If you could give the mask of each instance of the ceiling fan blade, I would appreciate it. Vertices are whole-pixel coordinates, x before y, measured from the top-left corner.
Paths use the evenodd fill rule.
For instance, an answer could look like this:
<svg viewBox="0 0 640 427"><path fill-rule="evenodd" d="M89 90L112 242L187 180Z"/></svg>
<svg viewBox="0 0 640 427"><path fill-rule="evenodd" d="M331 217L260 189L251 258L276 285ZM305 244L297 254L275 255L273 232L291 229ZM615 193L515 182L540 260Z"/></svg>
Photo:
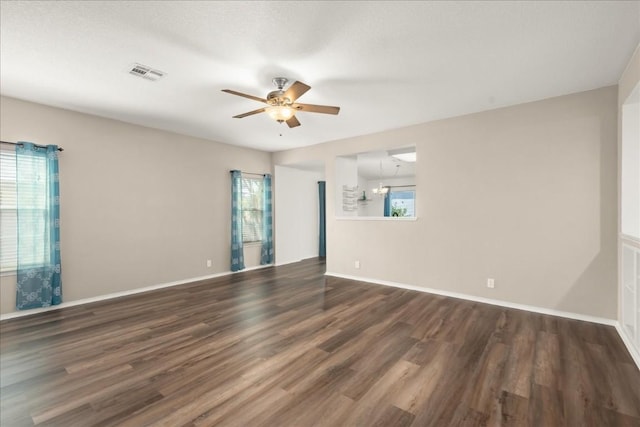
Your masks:
<svg viewBox="0 0 640 427"><path fill-rule="evenodd" d="M293 102L309 90L311 87L299 81L295 81L286 91L284 94L284 97L289 98L291 102Z"/></svg>
<svg viewBox="0 0 640 427"><path fill-rule="evenodd" d="M261 109L254 110L249 112L233 116L233 118L242 118L256 114L261 113L265 111L265 108L261 108Z"/></svg>
<svg viewBox="0 0 640 427"><path fill-rule="evenodd" d="M286 121L286 122L290 129L301 125L297 118L294 116L291 117L291 118Z"/></svg>
<svg viewBox="0 0 640 427"><path fill-rule="evenodd" d="M227 89L224 89L221 91L231 94L243 97L264 103L267 103L266 99L250 95L235 91Z"/></svg>
<svg viewBox="0 0 640 427"><path fill-rule="evenodd" d="M319 105L305 104L293 104L292 107L299 111L310 112L329 114L337 115L340 111L340 107L332 106Z"/></svg>

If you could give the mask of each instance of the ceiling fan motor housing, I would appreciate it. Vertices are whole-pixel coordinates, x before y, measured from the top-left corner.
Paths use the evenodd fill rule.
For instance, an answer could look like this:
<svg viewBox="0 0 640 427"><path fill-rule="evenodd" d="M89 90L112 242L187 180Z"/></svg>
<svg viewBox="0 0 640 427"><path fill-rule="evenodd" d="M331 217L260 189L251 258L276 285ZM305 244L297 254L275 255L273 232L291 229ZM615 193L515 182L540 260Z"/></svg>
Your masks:
<svg viewBox="0 0 640 427"><path fill-rule="evenodd" d="M268 94L266 98L268 103L273 106L286 106L291 104L292 102L289 98L285 98L284 95L285 94L284 87L287 83L289 79L282 77L277 77L272 79L273 84L277 87L277 90L273 91Z"/></svg>
<svg viewBox="0 0 640 427"><path fill-rule="evenodd" d="M278 88L281 92L288 81L288 79L283 77L277 77L272 79L273 84Z"/></svg>

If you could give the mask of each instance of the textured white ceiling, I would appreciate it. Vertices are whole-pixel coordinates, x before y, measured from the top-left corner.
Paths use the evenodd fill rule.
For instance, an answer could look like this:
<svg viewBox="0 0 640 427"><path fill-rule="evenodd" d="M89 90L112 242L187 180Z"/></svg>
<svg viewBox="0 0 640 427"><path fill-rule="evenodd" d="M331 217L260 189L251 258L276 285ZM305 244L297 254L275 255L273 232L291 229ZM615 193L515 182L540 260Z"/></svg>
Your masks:
<svg viewBox="0 0 640 427"><path fill-rule="evenodd" d="M99 1L73 2L1 1L0 6L0 62L1 94L184 134L271 151L307 145L616 84L640 37L640 2L590 1L549 2L361 2L273 2ZM299 102L341 106L339 116L297 113L302 126L291 130L262 114L235 120L231 116L261 107L260 103L221 92L225 87L263 97L272 89L271 78L280 76L302 81L313 87ZM135 61L168 73L159 82L150 82L127 74L128 69Z"/></svg>

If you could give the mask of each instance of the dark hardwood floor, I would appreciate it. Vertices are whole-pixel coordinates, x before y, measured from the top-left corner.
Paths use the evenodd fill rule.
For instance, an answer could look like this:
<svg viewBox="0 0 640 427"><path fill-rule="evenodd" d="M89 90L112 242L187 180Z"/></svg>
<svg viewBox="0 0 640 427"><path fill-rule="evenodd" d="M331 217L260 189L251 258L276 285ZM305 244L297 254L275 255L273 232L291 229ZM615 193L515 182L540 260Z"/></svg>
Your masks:
<svg viewBox="0 0 640 427"><path fill-rule="evenodd" d="M146 425L187 426L452 426L465 425L560 426L640 426L640 375L614 328L443 297L323 276L324 264L316 260L256 271L0 322L1 376L1 426L45 425L68 426Z"/></svg>

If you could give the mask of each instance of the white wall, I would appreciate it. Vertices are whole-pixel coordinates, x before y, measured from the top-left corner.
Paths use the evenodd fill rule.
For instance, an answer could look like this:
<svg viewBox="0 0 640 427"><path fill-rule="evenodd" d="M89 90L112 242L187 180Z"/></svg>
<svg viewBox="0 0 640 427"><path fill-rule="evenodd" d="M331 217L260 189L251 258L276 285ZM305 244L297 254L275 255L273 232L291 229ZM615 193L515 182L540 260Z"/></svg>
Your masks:
<svg viewBox="0 0 640 427"><path fill-rule="evenodd" d="M367 181L362 175L358 175L357 180L358 184L357 198L358 196L358 207L357 216L368 216L368 203L361 201L364 190L365 192L364 196L368 199L372 196L368 188Z"/></svg>
<svg viewBox="0 0 640 427"><path fill-rule="evenodd" d="M637 266L632 254L640 248L640 235L637 231L640 219L640 208L638 204L640 200L640 150L639 131L640 113L637 108L640 96L640 45L638 45L618 83L618 166L618 202L620 209L618 224L618 266L619 270L618 287L619 308L617 318L621 325L620 332L637 364L640 366L640 283L633 271ZM636 323L635 327L637 336L633 337L628 327L629 320L635 318Z"/></svg>
<svg viewBox="0 0 640 427"><path fill-rule="evenodd" d="M280 265L318 256L319 250L319 212L318 181L324 180L324 173L276 165L274 179L275 229L275 242L276 264Z"/></svg>
<svg viewBox="0 0 640 427"><path fill-rule="evenodd" d="M629 98L634 98L623 105L621 109L622 119L622 138L621 143L622 147L621 170L621 233L640 239L640 101L640 84L638 84Z"/></svg>
<svg viewBox="0 0 640 427"><path fill-rule="evenodd" d="M330 193L334 195L334 200L335 212L333 209L329 211L327 207L327 212L333 212L338 216L357 216L358 212L357 209L352 211L344 209L343 200L343 186L354 187L358 187L359 183L358 180L359 180L357 168L357 160L354 156L353 158L341 157L342 158L332 159L335 163L335 172L337 175L337 179L331 181L333 186L335 187L331 193L327 188L327 199ZM330 185L328 181L327 185Z"/></svg>
<svg viewBox="0 0 640 427"><path fill-rule="evenodd" d="M56 144L65 148L60 155L61 226L61 244L63 301L67 302L230 271L230 185L229 170L236 169L250 172L271 173L271 154L152 129L10 98L2 97L0 101L0 138L6 141L26 140L42 144ZM2 276L0 280L0 312L5 313L15 311L15 276ZM259 246L245 248L245 262L248 268L259 264ZM212 267L205 266L208 259L213 261Z"/></svg>
<svg viewBox="0 0 640 427"><path fill-rule="evenodd" d="M616 297L617 147L617 90L615 86L540 101L292 150L274 153L275 163L291 163L317 160L326 161L328 212L335 212L336 156L415 145L417 149L416 181L418 219L414 221L343 220L329 215L327 219L327 271L335 273L400 283L611 319L616 319L617 303ZM495 277L495 289L486 288L486 277ZM401 251L380 250L394 246L395 242L403 242ZM360 269L355 269L354 260L360 260Z"/></svg>

